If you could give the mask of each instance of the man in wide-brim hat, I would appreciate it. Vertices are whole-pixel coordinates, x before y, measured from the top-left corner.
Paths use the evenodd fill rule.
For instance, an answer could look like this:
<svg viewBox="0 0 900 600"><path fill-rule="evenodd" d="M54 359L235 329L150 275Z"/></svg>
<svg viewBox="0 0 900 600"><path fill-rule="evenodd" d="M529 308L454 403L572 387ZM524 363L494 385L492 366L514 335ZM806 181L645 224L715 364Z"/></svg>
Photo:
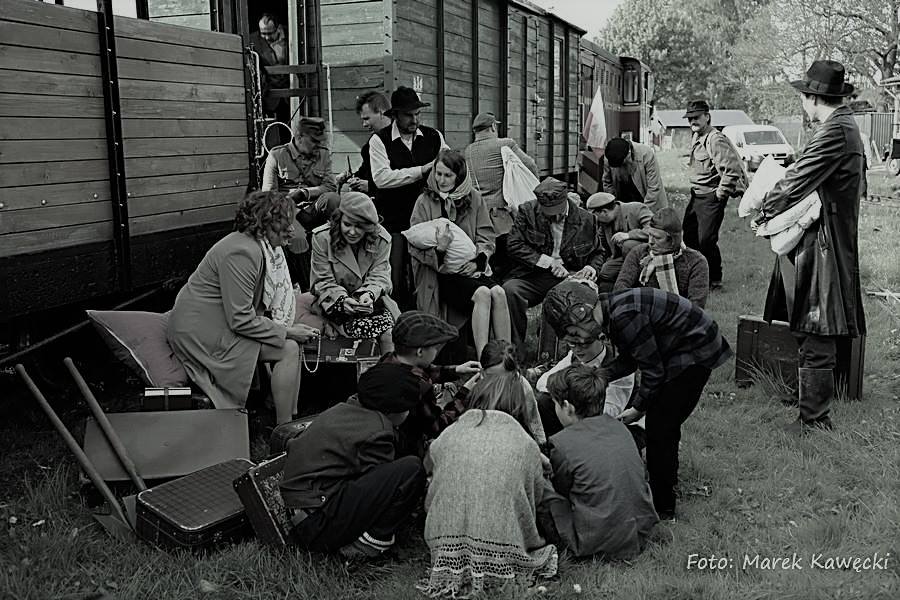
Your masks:
<svg viewBox="0 0 900 600"><path fill-rule="evenodd" d="M801 104L809 119L821 123L795 164L765 197L755 224L763 223L798 203L813 192L818 192L822 205L819 219L807 229L795 248L785 255L777 257L767 297L764 317L788 321L799 344L799 419L787 427L790 432L802 433L811 426L830 429L832 425L829 410L834 393L837 344L846 339L866 334L860 286L857 231L860 199L866 189L864 148L853 113L842 101L855 90L846 80L842 63L829 60L814 61L804 79L790 82L800 93Z"/></svg>
<svg viewBox="0 0 900 600"><path fill-rule="evenodd" d="M420 121L421 109L431 105L421 101L416 91L408 87L400 86L391 94L390 109L385 114L395 118L392 125L374 133L369 142L372 178L376 187L374 201L379 214L383 217L383 225L392 236L391 264L394 298L403 310L414 308L413 296L407 284L410 278L406 277L410 262L406 241L401 232L409 227L413 206L425 187L426 179L440 150L448 147L441 133L435 129L422 125Z"/></svg>

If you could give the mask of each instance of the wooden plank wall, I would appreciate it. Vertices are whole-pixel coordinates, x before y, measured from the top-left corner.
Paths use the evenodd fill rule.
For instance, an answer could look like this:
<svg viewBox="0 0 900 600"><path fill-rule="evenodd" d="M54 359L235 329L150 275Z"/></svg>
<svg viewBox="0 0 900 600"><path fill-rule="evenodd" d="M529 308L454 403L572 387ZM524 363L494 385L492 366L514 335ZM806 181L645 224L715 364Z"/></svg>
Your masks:
<svg viewBox="0 0 900 600"><path fill-rule="evenodd" d="M111 240L112 232L103 96L98 55L97 19L94 13L26 0L4 0L0 5L0 204L0 257L32 253L47 249Z"/></svg>
<svg viewBox="0 0 900 600"><path fill-rule="evenodd" d="M471 122L476 109L473 93L474 70L472 46L473 28L472 0L444 0L444 59L445 97L444 134L446 142L451 148L462 150L472 139ZM483 74L480 68L477 74L479 84L484 82Z"/></svg>
<svg viewBox="0 0 900 600"><path fill-rule="evenodd" d="M230 220L248 182L247 147L241 41L240 36L198 30L122 17L115 19L130 229L132 237L168 230Z"/></svg>
<svg viewBox="0 0 900 600"><path fill-rule="evenodd" d="M524 63L526 38L525 33L526 20L522 12L510 7L508 11L508 97L506 131L508 136L516 140L521 148L527 152L531 142L526 123L528 98L525 90L527 69Z"/></svg>
<svg viewBox="0 0 900 600"><path fill-rule="evenodd" d="M478 112L492 111L502 121L506 120L507 107L501 107L501 88L503 81L500 70L500 51L506 52L506 48L501 48L500 15L500 10L506 10L505 3L501 0L479 0L479 9L478 13L479 25L479 47L478 51L479 85Z"/></svg>
<svg viewBox="0 0 900 600"><path fill-rule="evenodd" d="M397 0L395 4L394 71L393 87L402 85L414 88L422 101L431 104L421 110L422 124L434 127L438 125L437 117L438 97L438 51L437 0Z"/></svg>
<svg viewBox="0 0 900 600"><path fill-rule="evenodd" d="M370 135L362 126L355 109L356 96L369 89L384 91L392 86L394 82L386 82L385 60L386 46L385 40L390 36L392 27L390 15L385 13L385 0L321 0L322 46L322 61L331 66L332 104L334 127L334 138L332 142L332 160L334 171L339 172L346 170L348 157L354 170L360 165L359 150ZM323 103L327 103L327 96L324 90L321 96ZM327 119L328 113L321 115Z"/></svg>
<svg viewBox="0 0 900 600"><path fill-rule="evenodd" d="M204 30L210 30L211 26L210 9L210 0L148 0L148 10L150 21L183 26Z"/></svg>

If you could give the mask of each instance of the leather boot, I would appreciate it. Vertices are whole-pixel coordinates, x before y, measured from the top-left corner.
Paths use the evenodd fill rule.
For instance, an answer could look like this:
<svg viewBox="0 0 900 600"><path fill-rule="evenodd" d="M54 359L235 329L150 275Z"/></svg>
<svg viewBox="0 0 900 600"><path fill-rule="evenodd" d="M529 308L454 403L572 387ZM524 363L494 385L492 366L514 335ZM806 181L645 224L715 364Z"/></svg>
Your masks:
<svg viewBox="0 0 900 600"><path fill-rule="evenodd" d="M804 426L815 426L826 429L831 429L832 425L829 414L831 401L834 395L834 378L832 369L799 368L799 402L800 420Z"/></svg>

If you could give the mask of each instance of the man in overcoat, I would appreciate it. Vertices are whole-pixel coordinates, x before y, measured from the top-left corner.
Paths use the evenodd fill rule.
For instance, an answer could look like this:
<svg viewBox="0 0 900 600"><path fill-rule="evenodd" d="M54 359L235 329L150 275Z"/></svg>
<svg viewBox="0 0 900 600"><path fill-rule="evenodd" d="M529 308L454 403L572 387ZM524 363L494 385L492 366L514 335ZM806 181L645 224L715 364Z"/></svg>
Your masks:
<svg viewBox="0 0 900 600"><path fill-rule="evenodd" d="M835 61L814 61L803 80L790 82L800 92L802 107L811 120L821 124L798 160L765 198L756 224L762 223L792 207L814 191L818 192L822 205L820 218L808 228L795 248L786 255L777 257L767 296L764 316L768 320L787 320L799 344L799 419L787 427L790 432L801 432L810 426L831 428L829 409L834 393L834 369L836 365L836 345L839 338L865 335L865 324L859 275L858 240L859 203L866 190L864 151L856 122L850 109L843 105L843 98L853 93L853 86L845 82L844 66Z"/></svg>
<svg viewBox="0 0 900 600"><path fill-rule="evenodd" d="M668 205L667 195L661 179L657 160L653 148L648 145L620 138L613 138L606 145L604 155L604 167L602 179L603 191L614 195L622 202L641 202L647 205L654 213Z"/></svg>

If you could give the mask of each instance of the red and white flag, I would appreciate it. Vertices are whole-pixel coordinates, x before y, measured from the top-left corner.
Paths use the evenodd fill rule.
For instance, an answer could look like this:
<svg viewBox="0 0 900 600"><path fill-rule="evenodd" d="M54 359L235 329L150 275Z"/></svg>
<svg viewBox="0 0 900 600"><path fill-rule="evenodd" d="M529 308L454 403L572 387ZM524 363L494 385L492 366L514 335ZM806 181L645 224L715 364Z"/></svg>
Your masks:
<svg viewBox="0 0 900 600"><path fill-rule="evenodd" d="M595 152L604 150L607 139L607 128L604 107L604 103L602 97L601 89L599 85L586 118L582 134L587 143Z"/></svg>

